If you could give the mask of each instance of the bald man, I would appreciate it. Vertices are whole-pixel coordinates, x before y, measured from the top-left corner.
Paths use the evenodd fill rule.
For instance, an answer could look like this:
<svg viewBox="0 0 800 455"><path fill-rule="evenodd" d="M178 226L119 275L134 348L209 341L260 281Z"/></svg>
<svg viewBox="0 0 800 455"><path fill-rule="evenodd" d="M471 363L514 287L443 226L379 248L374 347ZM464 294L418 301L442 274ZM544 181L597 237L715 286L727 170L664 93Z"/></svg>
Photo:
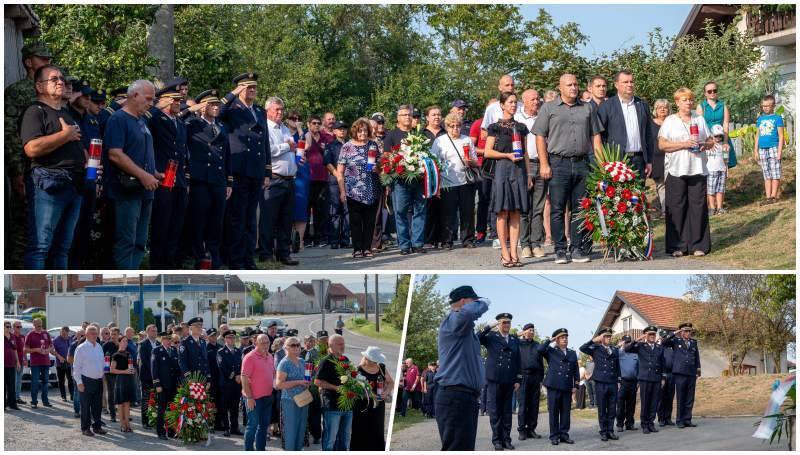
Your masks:
<svg viewBox="0 0 800 455"><path fill-rule="evenodd" d="M528 169L528 175L533 176L533 185L528 191L529 206L530 210L521 216L520 224L521 234L522 257L528 258L533 257L545 257L543 246L545 235L543 218L547 189L547 181L539 175L540 165L536 147L536 136L532 132L542 104L542 100L538 91L534 89L527 89L522 94L523 108L518 110L515 115L515 120L526 125L529 133L526 137L526 149L529 156Z"/></svg>
<svg viewBox="0 0 800 455"><path fill-rule="evenodd" d="M502 117L502 110L499 101L497 101L487 106L481 125L482 135L485 139L489 125L498 122ZM511 92L515 92L515 82L512 76L506 74L499 79L498 86L498 93ZM522 110L522 103L518 101L517 111Z"/></svg>

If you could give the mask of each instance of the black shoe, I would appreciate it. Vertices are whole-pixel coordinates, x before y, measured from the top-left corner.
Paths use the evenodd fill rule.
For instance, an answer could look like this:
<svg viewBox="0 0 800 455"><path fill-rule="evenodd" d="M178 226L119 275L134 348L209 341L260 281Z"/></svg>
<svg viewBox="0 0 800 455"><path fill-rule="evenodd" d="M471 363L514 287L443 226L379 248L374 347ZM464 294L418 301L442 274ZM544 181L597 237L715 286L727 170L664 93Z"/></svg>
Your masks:
<svg viewBox="0 0 800 455"><path fill-rule="evenodd" d="M535 439L540 439L541 437L541 435L537 434L534 430L530 430L528 433L528 437Z"/></svg>
<svg viewBox="0 0 800 455"><path fill-rule="evenodd" d="M654 433L660 432L659 431L654 424L650 424L649 427L650 431Z"/></svg>
<svg viewBox="0 0 800 455"><path fill-rule="evenodd" d="M107 431L101 428L97 428L93 430L94 432L94 433L102 435L107 434Z"/></svg>
<svg viewBox="0 0 800 455"><path fill-rule="evenodd" d="M243 433L237 429L238 430L231 431L231 434L237 436L242 436L245 434ZM318 441L317 439L316 441Z"/></svg>
<svg viewBox="0 0 800 455"><path fill-rule="evenodd" d="M223 436L226 437L230 437L231 435L231 434L228 430L224 431Z"/></svg>
<svg viewBox="0 0 800 455"><path fill-rule="evenodd" d="M555 264L566 264L570 261L569 260L565 251L557 251L555 257Z"/></svg>
<svg viewBox="0 0 800 455"><path fill-rule="evenodd" d="M502 444L494 444L494 450L497 451L503 451L504 449L504 448Z"/></svg>
<svg viewBox="0 0 800 455"><path fill-rule="evenodd" d="M562 437L561 436L560 441L569 444L574 444L574 440L571 439L567 437Z"/></svg>
<svg viewBox="0 0 800 455"><path fill-rule="evenodd" d="M414 248L411 250L415 253L419 253L423 254L427 253L427 250L423 247L416 247L418 248Z"/></svg>
<svg viewBox="0 0 800 455"><path fill-rule="evenodd" d="M626 430L633 431L638 429L633 425L627 425L626 428Z"/></svg>
<svg viewBox="0 0 800 455"><path fill-rule="evenodd" d="M518 440L523 441L527 439L527 433L523 431L518 433Z"/></svg>
<svg viewBox="0 0 800 455"><path fill-rule="evenodd" d="M587 263L591 261L591 259L590 255L586 254L579 250L576 250L572 252L572 259L571 257L572 262L579 263Z"/></svg>
<svg viewBox="0 0 800 455"><path fill-rule="evenodd" d="M643 424L642 429L643 434L650 434L650 430L648 426L644 425Z"/></svg>
<svg viewBox="0 0 800 455"><path fill-rule="evenodd" d="M410 249L403 249L400 251L400 255L410 255L412 252L412 250Z"/></svg>
<svg viewBox="0 0 800 455"><path fill-rule="evenodd" d="M162 435L158 435L158 438L162 440L167 440L169 439L166 435L160 434Z"/></svg>
<svg viewBox="0 0 800 455"><path fill-rule="evenodd" d="M687 427L697 427L697 425L690 422L684 424L686 428Z"/></svg>
<svg viewBox="0 0 800 455"><path fill-rule="evenodd" d="M616 428L617 432L624 432L624 428L621 426L617 426Z"/></svg>
<svg viewBox="0 0 800 455"><path fill-rule="evenodd" d="M85 430L81 432L84 436L93 437L95 436L95 432L94 434L91 430Z"/></svg>
<svg viewBox="0 0 800 455"><path fill-rule="evenodd" d="M116 417L114 416L113 415L110 419L110 420L112 423L116 423L117 421Z"/></svg>
<svg viewBox="0 0 800 455"><path fill-rule="evenodd" d="M619 438L615 433L611 432L609 433L607 433L608 438L612 440L618 440Z"/></svg>
<svg viewBox="0 0 800 455"><path fill-rule="evenodd" d="M678 423L677 425L677 429L678 428L682 429L686 427L685 424L681 423Z"/></svg>
<svg viewBox="0 0 800 455"><path fill-rule="evenodd" d="M75 412L73 415L74 418L80 418L81 416L79 412Z"/></svg>
<svg viewBox="0 0 800 455"><path fill-rule="evenodd" d="M31 405L31 409L37 409L38 407L39 406L35 403L32 403Z"/></svg>
<svg viewBox="0 0 800 455"><path fill-rule="evenodd" d="M8 409L13 410L19 410L21 409L17 406L15 405L13 406L9 406Z"/></svg>
<svg viewBox="0 0 800 455"><path fill-rule="evenodd" d="M318 438L314 438L312 444L316 445L320 444L320 438L316 437Z"/></svg>
<svg viewBox="0 0 800 455"><path fill-rule="evenodd" d="M667 423L663 421L659 421L659 426L662 427L666 426L667 424Z"/></svg>
<svg viewBox="0 0 800 455"><path fill-rule="evenodd" d="M609 440L608 435L605 433L601 433L601 441L603 441L605 442Z"/></svg>
<svg viewBox="0 0 800 455"><path fill-rule="evenodd" d="M550 441L552 445L559 445L559 440L557 439L551 439Z"/></svg>
<svg viewBox="0 0 800 455"><path fill-rule="evenodd" d="M503 447L508 450L515 450L515 448L510 441L506 441L503 443Z"/></svg>
<svg viewBox="0 0 800 455"><path fill-rule="evenodd" d="M669 420L665 422L665 425L670 426L674 426L676 425L674 421Z"/></svg>
<svg viewBox="0 0 800 455"><path fill-rule="evenodd" d="M334 243L330 245L330 249L335 249L333 250L339 249L339 245L338 243Z"/></svg>
<svg viewBox="0 0 800 455"><path fill-rule="evenodd" d="M51 408L54 406L50 403L48 402L44 402L46 403L43 403L43 406Z"/></svg>
<svg viewBox="0 0 800 455"><path fill-rule="evenodd" d="M299 264L299 261L295 260L290 257L286 257L279 259L279 262L285 265L290 266L295 266Z"/></svg>

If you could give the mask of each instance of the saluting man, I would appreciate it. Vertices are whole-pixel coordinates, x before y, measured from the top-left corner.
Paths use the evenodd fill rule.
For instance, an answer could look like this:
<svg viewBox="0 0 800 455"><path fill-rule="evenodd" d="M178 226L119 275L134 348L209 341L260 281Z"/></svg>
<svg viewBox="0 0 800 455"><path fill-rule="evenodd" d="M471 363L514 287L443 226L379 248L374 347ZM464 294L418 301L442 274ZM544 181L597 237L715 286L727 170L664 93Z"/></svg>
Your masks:
<svg viewBox="0 0 800 455"><path fill-rule="evenodd" d="M219 348L217 352L216 361L218 368L221 393L221 405L218 410L224 429L224 436L244 434L239 431L238 418L238 407L241 394L241 367L242 361L241 350L234 345L236 334L234 330L223 331L224 346Z"/></svg>
<svg viewBox="0 0 800 455"><path fill-rule="evenodd" d="M517 337L510 333L511 323L513 316L509 313L501 313L496 316L496 323L485 326L478 336L481 345L486 346L487 354L485 371L487 383L487 408L489 412L492 431L492 442L495 450L514 450L510 434L512 427L512 405L513 395L519 387L520 382L519 371L519 341Z"/></svg>
<svg viewBox="0 0 800 455"><path fill-rule="evenodd" d="M171 333L166 331L159 333L161 340L161 344L153 348L151 356L151 364L150 368L152 376L152 381L157 394L158 404L156 428L159 439L166 440L168 432L165 427L165 412L168 405L174 398L177 392L180 375L180 369L177 355L171 347ZM169 430L171 437L173 430ZM144 401L148 398L143 397Z"/></svg>
<svg viewBox="0 0 800 455"><path fill-rule="evenodd" d="M529 438L538 439L542 437L535 432L538 422L541 384L544 374L544 364L542 354L538 349L540 345L534 338L535 332L535 327L533 323L528 323L523 326L520 343L520 367L522 378L519 395L518 430L520 441Z"/></svg>
<svg viewBox="0 0 800 455"><path fill-rule="evenodd" d="M179 118L181 97L178 85L168 85L156 92L158 103L145 114L152 135L156 169L160 174L166 174L170 161L174 161L177 166L173 188L164 187L163 182L155 192L152 211L150 242L150 266L154 269L167 269L180 268L178 250L183 229L185 215L188 205L188 193L189 175L186 127L183 120Z"/></svg>
<svg viewBox="0 0 800 455"><path fill-rule="evenodd" d="M592 376L595 382L595 402L597 406L601 440L606 441L620 439L614 432L614 425L618 396L618 384L620 376L619 349L615 346L611 346L612 330L608 328L602 328L597 336L580 347L580 351L587 355L591 356L595 364L594 371Z"/></svg>
<svg viewBox="0 0 800 455"><path fill-rule="evenodd" d="M548 366L544 382L547 392L549 420L550 433L549 438L552 445L557 445L561 442L573 444L573 440L569 438L571 401L572 393L577 390L580 381L577 355L575 351L568 348L568 331L563 327L553 332L552 339L546 338L539 348L547 362Z"/></svg>
<svg viewBox="0 0 800 455"><path fill-rule="evenodd" d="M229 202L226 229L229 246L229 257L227 262L230 269L257 269L254 259L257 234L256 210L264 189L268 187L271 174L271 163L265 110L256 104L258 74L250 72L239 75L232 80L237 87L222 98L219 115L219 120L225 124L229 136L231 159L231 170L233 177L233 191Z"/></svg>
<svg viewBox="0 0 800 455"><path fill-rule="evenodd" d="M625 351L637 353L639 361L638 376L641 398L640 422L643 433L659 432L655 425L655 419L661 392L661 382L665 375L664 370L664 348L656 343L657 328L651 325L645 328L641 337L634 342L626 343L624 347Z"/></svg>
<svg viewBox="0 0 800 455"><path fill-rule="evenodd" d="M207 342L200 338L203 330L203 320L200 316L188 320L190 335L186 336L181 342L179 350L179 362L181 374L186 378L193 372L198 372L209 378L210 374L207 353Z"/></svg>
<svg viewBox="0 0 800 455"><path fill-rule="evenodd" d="M659 426L674 426L675 422L672 419L672 415L673 403L675 395L675 385L672 373L673 359L673 349L663 345L663 339L666 335L666 331L661 330L660 337L657 341L664 349L664 381L662 385L658 408L658 414Z"/></svg>
<svg viewBox="0 0 800 455"><path fill-rule="evenodd" d="M692 338L693 330L692 322L680 323L678 332L668 335L662 342L663 346L673 348L673 365L672 372L676 390L677 399L676 422L678 428L693 427L697 426L692 421L692 410L694 402L696 381L701 374L701 368L698 341Z"/></svg>
<svg viewBox="0 0 800 455"><path fill-rule="evenodd" d="M189 196L188 218L192 253L195 260L195 267L200 269L201 261L209 254L212 269L219 269L222 263L221 252L223 225L226 202L232 195L233 178L230 164L230 147L228 133L225 127L218 119L220 104L218 90L206 90L194 99L195 104L183 112L187 128L191 192ZM199 112L199 116L185 114L191 111Z"/></svg>

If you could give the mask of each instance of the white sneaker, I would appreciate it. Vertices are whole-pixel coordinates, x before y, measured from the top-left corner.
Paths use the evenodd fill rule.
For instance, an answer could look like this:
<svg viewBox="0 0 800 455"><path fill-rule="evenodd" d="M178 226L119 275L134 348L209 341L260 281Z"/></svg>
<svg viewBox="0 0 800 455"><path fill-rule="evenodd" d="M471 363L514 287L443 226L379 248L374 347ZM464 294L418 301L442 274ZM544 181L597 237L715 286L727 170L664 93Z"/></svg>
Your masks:
<svg viewBox="0 0 800 455"><path fill-rule="evenodd" d="M501 245L499 239L494 239L492 243L492 248L495 249L500 249L501 247Z"/></svg>

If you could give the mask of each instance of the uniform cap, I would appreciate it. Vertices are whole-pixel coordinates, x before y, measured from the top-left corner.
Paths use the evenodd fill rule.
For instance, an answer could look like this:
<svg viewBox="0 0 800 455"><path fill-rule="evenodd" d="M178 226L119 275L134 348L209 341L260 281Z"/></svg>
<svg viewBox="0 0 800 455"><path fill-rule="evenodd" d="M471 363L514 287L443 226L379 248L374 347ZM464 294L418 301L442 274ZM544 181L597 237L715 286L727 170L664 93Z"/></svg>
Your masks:
<svg viewBox="0 0 800 455"><path fill-rule="evenodd" d="M90 97L91 101L96 102L105 102L106 100L106 91L103 89L95 89L90 93Z"/></svg>
<svg viewBox="0 0 800 455"><path fill-rule="evenodd" d="M513 319L513 315L512 315L509 313L501 313L496 316L496 320L499 321L506 321L504 320L510 321Z"/></svg>
<svg viewBox="0 0 800 455"><path fill-rule="evenodd" d="M173 80L155 93L155 96L158 98L167 97L175 99L179 99L183 97L180 92L179 85Z"/></svg>
<svg viewBox="0 0 800 455"><path fill-rule="evenodd" d="M471 286L465 285L456 288L450 292L449 296L451 304L465 298L477 299L480 298L475 292Z"/></svg>
<svg viewBox="0 0 800 455"><path fill-rule="evenodd" d="M420 110L416 108L413 108L412 113L412 118L421 118L422 115Z"/></svg>
<svg viewBox="0 0 800 455"><path fill-rule="evenodd" d="M159 332L158 335L160 337L170 337L171 335L172 334L168 331L161 331L163 332Z"/></svg>
<svg viewBox="0 0 800 455"><path fill-rule="evenodd" d="M187 323L188 325L199 324L202 326L203 322L203 318L199 317L193 317L195 318L191 318Z"/></svg>
<svg viewBox="0 0 800 455"><path fill-rule="evenodd" d="M90 85L88 80L76 78L71 84L73 92L79 92L83 95L90 95L93 91Z"/></svg>
<svg viewBox="0 0 800 455"><path fill-rule="evenodd" d="M466 102L465 101L460 99L455 99L451 104L452 107L459 108L468 108L470 105Z"/></svg>
<svg viewBox="0 0 800 455"><path fill-rule="evenodd" d="M565 328L559 328L554 331L551 338L557 338L560 336L564 335L568 335L568 330Z"/></svg>
<svg viewBox="0 0 800 455"><path fill-rule="evenodd" d="M288 329L286 332L286 336L297 336L298 334L298 330L296 329Z"/></svg>
<svg viewBox="0 0 800 455"><path fill-rule="evenodd" d="M243 73L233 78L232 82L238 85L242 85L246 86L257 85L258 73L252 72Z"/></svg>
<svg viewBox="0 0 800 455"><path fill-rule="evenodd" d="M598 332L598 336L611 336L613 333L611 329L607 327L603 327L605 328L601 328Z"/></svg>
<svg viewBox="0 0 800 455"><path fill-rule="evenodd" d="M267 326L267 328L275 327L279 326L278 325L277 321L271 321Z"/></svg>
<svg viewBox="0 0 800 455"><path fill-rule="evenodd" d="M372 120L376 122L381 124L385 123L385 118L384 114L378 112L371 115L370 120Z"/></svg>
<svg viewBox="0 0 800 455"><path fill-rule="evenodd" d="M52 59L53 55L42 41L38 41L27 44L21 48L22 59L28 58L33 56Z"/></svg>
<svg viewBox="0 0 800 455"><path fill-rule="evenodd" d="M213 328L210 328L206 330L206 335L209 336L213 336L218 334L218 333L217 329Z"/></svg>
<svg viewBox="0 0 800 455"><path fill-rule="evenodd" d="M316 337L318 338L316 339L326 338L329 336L327 331L325 330L319 330L321 331L317 331Z"/></svg>
<svg viewBox="0 0 800 455"><path fill-rule="evenodd" d="M648 333L657 333L658 331L657 327L652 325L648 326L643 330L643 333L647 334Z"/></svg>
<svg viewBox="0 0 800 455"><path fill-rule="evenodd" d="M219 103L220 101L219 96L219 92L215 89L211 89L202 92L198 96L194 98L195 103Z"/></svg>
<svg viewBox="0 0 800 455"><path fill-rule="evenodd" d="M535 327L533 323L526 323L523 327L523 331L530 329L533 329Z"/></svg>
<svg viewBox="0 0 800 455"><path fill-rule="evenodd" d="M127 97L127 87L119 87L115 89L109 92L109 93L112 98L120 97Z"/></svg>
<svg viewBox="0 0 800 455"><path fill-rule="evenodd" d="M236 336L236 334L237 334L235 330L227 330L222 334L223 338L230 336Z"/></svg>
<svg viewBox="0 0 800 455"><path fill-rule="evenodd" d="M174 86L179 88L182 86L188 85L188 80L182 77L176 77L165 84L170 86L174 85Z"/></svg>
<svg viewBox="0 0 800 455"><path fill-rule="evenodd" d="M350 126L346 123L341 121L336 121L333 126L332 129L346 129Z"/></svg>
<svg viewBox="0 0 800 455"><path fill-rule="evenodd" d="M693 326L691 322L684 322L686 323L681 323L678 328L680 329L678 330L688 329L693 330Z"/></svg>

